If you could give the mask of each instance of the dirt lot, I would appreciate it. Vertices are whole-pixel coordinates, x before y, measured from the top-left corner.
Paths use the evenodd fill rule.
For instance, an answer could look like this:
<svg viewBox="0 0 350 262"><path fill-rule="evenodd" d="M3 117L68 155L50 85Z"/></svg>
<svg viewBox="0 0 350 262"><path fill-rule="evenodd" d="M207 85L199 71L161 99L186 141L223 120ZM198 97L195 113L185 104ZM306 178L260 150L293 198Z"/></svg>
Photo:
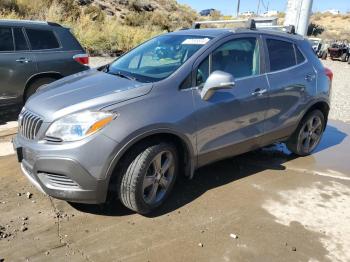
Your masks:
<svg viewBox="0 0 350 262"><path fill-rule="evenodd" d="M304 158L294 158L281 145L257 151L217 163L198 170L193 180L180 180L167 203L156 212L147 217L132 213L118 203L111 203L104 206L74 205L45 196L32 187L20 171L15 157L9 149L5 148L17 126L6 119L0 127L0 180L2 187L0 194L0 261L104 261L311 261L350 261L350 167L349 158L350 138L350 123L331 120L321 144L314 155ZM325 62L335 73L331 118L350 121L349 103L345 103L349 93L350 74L348 66L339 62Z"/></svg>
<svg viewBox="0 0 350 262"><path fill-rule="evenodd" d="M330 119L335 119L343 121L350 122L350 64L344 63L337 61L325 60L327 61L323 61L324 65L329 68L333 71L334 75L332 94L332 103L330 115Z"/></svg>

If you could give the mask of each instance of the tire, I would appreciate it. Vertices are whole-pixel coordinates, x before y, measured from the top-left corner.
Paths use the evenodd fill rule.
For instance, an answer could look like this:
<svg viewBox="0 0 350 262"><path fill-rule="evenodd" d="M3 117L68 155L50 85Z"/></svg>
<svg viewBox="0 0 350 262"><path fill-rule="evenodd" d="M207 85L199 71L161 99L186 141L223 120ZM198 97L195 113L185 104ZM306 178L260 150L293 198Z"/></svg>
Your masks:
<svg viewBox="0 0 350 262"><path fill-rule="evenodd" d="M31 96L37 91L37 89L44 85L49 84L57 80L57 79L49 77L42 77L37 79L28 86L25 93L24 98L24 102L26 102L29 98Z"/></svg>
<svg viewBox="0 0 350 262"><path fill-rule="evenodd" d="M323 52L321 58L324 60L328 59L327 58L327 52Z"/></svg>
<svg viewBox="0 0 350 262"><path fill-rule="evenodd" d="M307 114L300 122L298 127L289 139L286 144L288 149L295 154L299 156L306 156L312 153L319 144L321 140L323 133L325 129L325 117L320 110L314 110Z"/></svg>
<svg viewBox="0 0 350 262"><path fill-rule="evenodd" d="M347 62L347 55L345 52L343 55L342 53L341 60L343 62Z"/></svg>
<svg viewBox="0 0 350 262"><path fill-rule="evenodd" d="M178 168L178 155L176 147L171 144L162 142L154 145L141 147L141 149L132 151L128 156L124 164L122 164L119 186L119 196L121 203L128 208L141 214L148 214L163 203L169 195L174 185L177 176ZM170 163L166 169L166 163ZM167 171L164 172L160 171L163 169Z"/></svg>

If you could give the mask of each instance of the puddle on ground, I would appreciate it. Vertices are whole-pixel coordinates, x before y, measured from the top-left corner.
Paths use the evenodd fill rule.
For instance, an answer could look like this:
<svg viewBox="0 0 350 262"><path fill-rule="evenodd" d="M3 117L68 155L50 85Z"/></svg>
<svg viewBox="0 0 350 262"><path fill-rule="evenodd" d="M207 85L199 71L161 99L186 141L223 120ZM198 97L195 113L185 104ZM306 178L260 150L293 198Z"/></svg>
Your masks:
<svg viewBox="0 0 350 262"><path fill-rule="evenodd" d="M299 222L307 229L321 234L320 240L325 249L329 252L327 256L331 261L350 261L350 204L349 186L343 184L338 182L331 181L326 184L319 182L315 182L309 187L302 187L292 190L288 190L278 193L279 200L268 199L262 207L275 217L276 222L288 226L295 222Z"/></svg>

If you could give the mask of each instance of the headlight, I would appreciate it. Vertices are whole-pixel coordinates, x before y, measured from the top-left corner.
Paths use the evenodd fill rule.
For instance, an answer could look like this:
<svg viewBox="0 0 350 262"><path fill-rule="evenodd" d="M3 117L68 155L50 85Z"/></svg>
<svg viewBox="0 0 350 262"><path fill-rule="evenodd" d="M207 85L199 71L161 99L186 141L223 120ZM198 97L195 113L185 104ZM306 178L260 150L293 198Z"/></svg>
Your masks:
<svg viewBox="0 0 350 262"><path fill-rule="evenodd" d="M66 116L52 123L47 132L46 131L46 136L56 138L68 142L80 140L100 130L113 120L115 115L111 113L107 112L101 112L85 111L82 112Z"/></svg>

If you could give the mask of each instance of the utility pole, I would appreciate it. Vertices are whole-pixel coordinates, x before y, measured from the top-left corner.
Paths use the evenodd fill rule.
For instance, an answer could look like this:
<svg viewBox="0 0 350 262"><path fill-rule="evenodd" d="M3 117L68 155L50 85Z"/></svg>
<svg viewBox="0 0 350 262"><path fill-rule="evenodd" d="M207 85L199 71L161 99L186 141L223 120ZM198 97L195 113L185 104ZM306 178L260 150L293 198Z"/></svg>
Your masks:
<svg viewBox="0 0 350 262"><path fill-rule="evenodd" d="M260 4L261 0L258 0L257 10L256 14L258 17L260 9Z"/></svg>
<svg viewBox="0 0 350 262"><path fill-rule="evenodd" d="M288 1L285 20L285 26L294 25L297 33L306 36L309 24L309 22L311 14L313 2L313 0L288 0Z"/></svg>
<svg viewBox="0 0 350 262"><path fill-rule="evenodd" d="M240 8L240 0L238 0L237 7L237 18L239 16Z"/></svg>

